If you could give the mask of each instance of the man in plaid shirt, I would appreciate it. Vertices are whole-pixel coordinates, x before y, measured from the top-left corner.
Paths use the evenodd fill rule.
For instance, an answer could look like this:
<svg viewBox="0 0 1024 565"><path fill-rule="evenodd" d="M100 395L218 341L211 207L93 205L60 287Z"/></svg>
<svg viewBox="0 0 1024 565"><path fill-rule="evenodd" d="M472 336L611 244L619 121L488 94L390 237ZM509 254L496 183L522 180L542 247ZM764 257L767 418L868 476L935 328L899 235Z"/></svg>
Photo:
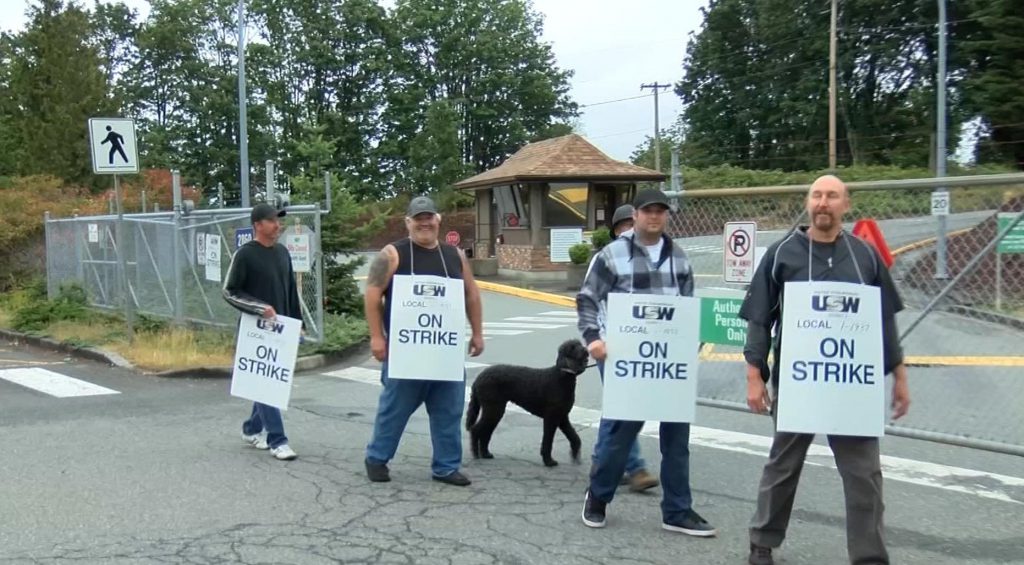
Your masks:
<svg viewBox="0 0 1024 565"><path fill-rule="evenodd" d="M666 195L655 188L639 191L634 202L634 229L606 246L596 256L577 297L578 326L593 358L602 363L607 355L598 314L611 292L692 296L694 287L692 268L683 250L664 233L669 207ZM689 423L661 422L660 427L662 462L661 477L663 488L662 512L664 529L700 537L712 537L717 531L692 508L692 497L689 482ZM643 425L643 421L612 421L606 449L599 454L586 496L582 517L588 527L600 528L606 526L606 507L612 500L625 470L630 449Z"/></svg>

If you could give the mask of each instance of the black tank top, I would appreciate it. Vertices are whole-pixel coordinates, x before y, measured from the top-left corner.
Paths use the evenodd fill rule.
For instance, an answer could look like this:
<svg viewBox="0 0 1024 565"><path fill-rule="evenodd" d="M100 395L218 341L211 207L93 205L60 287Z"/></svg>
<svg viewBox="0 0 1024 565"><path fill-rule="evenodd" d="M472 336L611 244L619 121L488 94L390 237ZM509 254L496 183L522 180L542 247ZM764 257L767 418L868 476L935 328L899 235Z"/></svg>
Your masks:
<svg viewBox="0 0 1024 565"><path fill-rule="evenodd" d="M436 248L430 249L419 246L406 237L391 244L396 248L399 258L399 263L394 275L431 275L462 280L463 275L461 258L456 247L440 242ZM386 334L389 330L390 324L392 297L392 286L390 280L385 290L384 326Z"/></svg>

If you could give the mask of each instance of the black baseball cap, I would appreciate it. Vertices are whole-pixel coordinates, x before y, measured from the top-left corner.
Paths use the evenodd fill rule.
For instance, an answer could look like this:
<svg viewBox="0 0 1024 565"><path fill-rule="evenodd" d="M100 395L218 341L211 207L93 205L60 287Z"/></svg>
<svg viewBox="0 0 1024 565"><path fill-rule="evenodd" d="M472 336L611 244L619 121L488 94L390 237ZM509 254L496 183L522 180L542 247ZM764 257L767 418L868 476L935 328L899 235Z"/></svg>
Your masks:
<svg viewBox="0 0 1024 565"><path fill-rule="evenodd" d="M286 216L286 211L283 209L278 209L266 203L259 203L252 208L251 215L251 223L254 224L262 220L282 217Z"/></svg>
<svg viewBox="0 0 1024 565"><path fill-rule="evenodd" d="M611 227L614 229L616 225L623 221L632 220L634 212L634 206L627 204L617 207L613 214Z"/></svg>
<svg viewBox="0 0 1024 565"><path fill-rule="evenodd" d="M419 196L412 199L408 206L406 217L413 218L419 214L428 213L437 214L438 212L435 204L432 199L426 196Z"/></svg>
<svg viewBox="0 0 1024 565"><path fill-rule="evenodd" d="M670 206L668 199L664 193L657 189L651 188L639 191L634 200L634 207L639 210L647 206L656 205L660 205L669 210Z"/></svg>

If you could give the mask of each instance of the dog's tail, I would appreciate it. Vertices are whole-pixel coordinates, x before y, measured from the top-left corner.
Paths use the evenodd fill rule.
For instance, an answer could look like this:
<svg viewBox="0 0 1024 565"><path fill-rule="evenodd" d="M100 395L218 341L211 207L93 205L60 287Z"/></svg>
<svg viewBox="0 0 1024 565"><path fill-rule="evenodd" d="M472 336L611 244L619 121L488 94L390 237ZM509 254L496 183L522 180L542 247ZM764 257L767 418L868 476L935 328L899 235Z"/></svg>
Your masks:
<svg viewBox="0 0 1024 565"><path fill-rule="evenodd" d="M471 392L471 397L466 412L466 419L465 426L467 430L470 430L477 421L480 413L480 405L475 393L476 392Z"/></svg>

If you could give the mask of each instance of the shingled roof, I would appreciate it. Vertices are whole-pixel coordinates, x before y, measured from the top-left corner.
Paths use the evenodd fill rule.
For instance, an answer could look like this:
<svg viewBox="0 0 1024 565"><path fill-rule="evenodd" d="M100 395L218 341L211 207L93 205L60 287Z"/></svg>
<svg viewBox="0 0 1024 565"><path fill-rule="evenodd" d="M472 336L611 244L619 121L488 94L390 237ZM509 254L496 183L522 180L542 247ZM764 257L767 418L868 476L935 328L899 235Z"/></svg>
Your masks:
<svg viewBox="0 0 1024 565"><path fill-rule="evenodd" d="M553 182L570 180L579 181L661 181L667 179L666 175L656 171L624 162L613 160L577 133L525 145L499 166L454 184L456 189L478 189L519 182Z"/></svg>

